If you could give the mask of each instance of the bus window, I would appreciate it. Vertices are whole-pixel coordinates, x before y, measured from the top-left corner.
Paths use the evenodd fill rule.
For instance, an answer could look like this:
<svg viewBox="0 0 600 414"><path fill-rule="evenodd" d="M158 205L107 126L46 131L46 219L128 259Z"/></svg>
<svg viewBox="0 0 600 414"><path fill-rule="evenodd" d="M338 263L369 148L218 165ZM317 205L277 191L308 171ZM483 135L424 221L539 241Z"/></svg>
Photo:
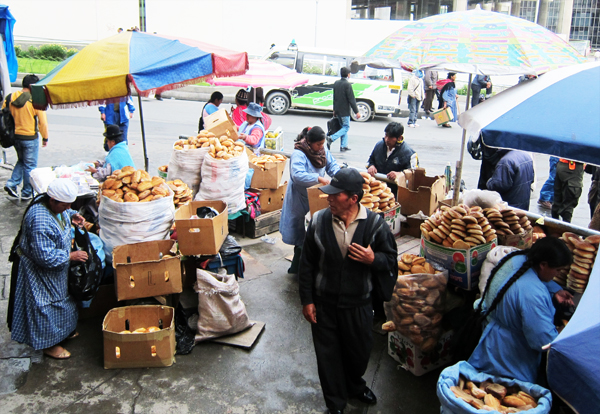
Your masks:
<svg viewBox="0 0 600 414"><path fill-rule="evenodd" d="M295 54L287 53L274 52L267 60L280 64L289 68L293 70L295 70Z"/></svg>
<svg viewBox="0 0 600 414"><path fill-rule="evenodd" d="M346 66L346 59L342 57L325 55L309 54L304 54L302 69L302 73L309 74L314 74L330 76L338 76L341 68Z"/></svg>
<svg viewBox="0 0 600 414"><path fill-rule="evenodd" d="M392 69L379 69L373 68L369 66L365 66L365 70L360 70L355 74L351 74L351 79L368 79L381 81L392 82L393 78Z"/></svg>

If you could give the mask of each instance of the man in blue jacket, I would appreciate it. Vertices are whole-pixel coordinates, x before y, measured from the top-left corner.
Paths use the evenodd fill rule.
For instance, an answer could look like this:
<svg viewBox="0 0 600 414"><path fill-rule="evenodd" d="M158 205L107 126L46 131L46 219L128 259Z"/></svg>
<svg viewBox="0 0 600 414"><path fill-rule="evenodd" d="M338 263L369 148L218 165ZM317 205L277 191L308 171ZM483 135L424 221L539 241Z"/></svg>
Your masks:
<svg viewBox="0 0 600 414"><path fill-rule="evenodd" d="M333 90L333 115L337 117L342 125L341 129L332 135L327 137L327 146L330 151L331 144L341 137L340 150L342 152L350 150L348 146L348 133L350 125L350 109L352 108L358 120L361 116L359 112L351 83L348 80L351 71L346 67L342 67L340 71L341 78L334 83Z"/></svg>
<svg viewBox="0 0 600 414"><path fill-rule="evenodd" d="M128 141L127 137L128 131L129 119L131 119L135 110L131 97L128 97L125 102L120 102L117 104L108 104L99 106L99 110L101 114L101 118L105 125L105 131L109 125L118 125L120 130L123 135L123 140L127 145Z"/></svg>
<svg viewBox="0 0 600 414"><path fill-rule="evenodd" d="M359 203L363 193L362 187L364 180L357 170L350 168L343 168L334 175L330 184L319 188L327 197L330 207L316 212L308 227L303 247L299 272L299 288L303 315L311 324L312 333L322 390L329 413L338 414L343 412L349 398L355 398L367 404L375 404L377 399L362 377L366 370L373 344L372 328L373 320L372 294L376 292L386 301L390 300L397 276L397 248L393 235L381 216L368 210Z"/></svg>
<svg viewBox="0 0 600 414"><path fill-rule="evenodd" d="M135 169L135 165L129 152L127 144L123 139L122 134L117 125L109 125L104 135L106 138L106 145L108 149L108 153L104 161L98 161L94 162L94 167L88 167L87 171L91 172L93 177L100 182L102 182L116 170L121 170L124 166L129 166Z"/></svg>
<svg viewBox="0 0 600 414"><path fill-rule="evenodd" d="M491 191L497 191L500 195L510 206L528 211L529 207L531 194L531 186L534 180L533 159L529 153L521 151L511 150L506 153L500 160L496 166L494 173L487 183L487 189Z"/></svg>

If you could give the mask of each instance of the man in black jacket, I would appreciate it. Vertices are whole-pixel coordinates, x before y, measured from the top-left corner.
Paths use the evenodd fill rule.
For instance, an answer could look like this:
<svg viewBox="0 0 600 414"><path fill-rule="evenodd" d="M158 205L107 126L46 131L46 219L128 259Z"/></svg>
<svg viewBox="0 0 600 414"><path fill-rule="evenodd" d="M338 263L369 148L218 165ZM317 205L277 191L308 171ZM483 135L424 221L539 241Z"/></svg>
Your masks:
<svg viewBox="0 0 600 414"><path fill-rule="evenodd" d="M340 71L341 79L335 82L333 88L333 115L337 117L342 125L341 129L334 134L327 138L327 145L329 150L332 143L339 138L341 138L340 151L347 151L351 149L348 146L348 133L350 125L350 107L353 110L357 119L361 118L356 102L352 87L348 79L350 75L350 70L346 67L342 67Z"/></svg>
<svg viewBox="0 0 600 414"><path fill-rule="evenodd" d="M374 175L377 173L384 174L391 180L395 180L397 172L401 172L407 169L419 167L417 154L404 140L403 134L404 128L402 124L397 122L390 122L385 129L385 137L376 144L368 160L368 170L369 174ZM390 185L393 193L396 194L398 186Z"/></svg>
<svg viewBox="0 0 600 414"><path fill-rule="evenodd" d="M330 413L343 413L348 398L355 398L367 404L375 404L377 399L362 377L366 370L373 344L372 327L373 320L372 291L378 292L386 302L390 300L397 276L397 247L393 236L388 226L380 216L368 210L359 203L363 193L362 187L364 180L357 170L343 167L332 179L330 184L319 189L328 195L329 208L318 211L311 220L305 237L299 271L299 286L303 315L311 324L319 376L326 404Z"/></svg>

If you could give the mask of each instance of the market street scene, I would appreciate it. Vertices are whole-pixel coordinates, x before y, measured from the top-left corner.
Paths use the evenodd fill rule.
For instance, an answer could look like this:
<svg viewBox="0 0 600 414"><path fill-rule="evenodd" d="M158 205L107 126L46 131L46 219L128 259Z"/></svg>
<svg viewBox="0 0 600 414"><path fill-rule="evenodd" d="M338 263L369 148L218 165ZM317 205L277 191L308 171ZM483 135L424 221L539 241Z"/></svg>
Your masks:
<svg viewBox="0 0 600 414"><path fill-rule="evenodd" d="M189 14L172 21L173 4L164 1L114 2L99 0L64 9L70 2L58 1L54 10L31 0L0 3L0 81L3 106L0 112L0 247L0 405L8 413L508 413L594 414L600 405L600 267L595 265L600 242L600 45L595 24L599 10L568 0L549 2L421 3L376 1L257 2L247 8L228 0L187 5ZM264 18L279 19L293 6L306 27L283 27L269 42L250 29L245 40L223 30L221 38L205 34L220 25L247 24L261 9ZM187 23L196 11L215 17L199 33ZM57 25L40 28L43 13ZM60 25L64 19L89 25ZM349 37L336 42L332 33Z"/></svg>

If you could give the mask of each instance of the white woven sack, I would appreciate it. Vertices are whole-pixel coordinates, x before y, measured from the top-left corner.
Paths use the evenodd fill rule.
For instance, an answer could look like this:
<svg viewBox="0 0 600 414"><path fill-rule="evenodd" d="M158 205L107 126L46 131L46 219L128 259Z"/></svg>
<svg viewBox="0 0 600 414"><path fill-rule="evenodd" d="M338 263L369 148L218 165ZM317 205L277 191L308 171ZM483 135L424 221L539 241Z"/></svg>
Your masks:
<svg viewBox="0 0 600 414"><path fill-rule="evenodd" d="M169 232L174 222L175 210L173 202L173 191L164 183L164 188L168 188L169 195L151 202L116 202L103 195L99 207L100 237L104 244L104 249L107 261L112 261L112 251L115 246L137 243L145 241L164 240L169 237Z"/></svg>
<svg viewBox="0 0 600 414"><path fill-rule="evenodd" d="M220 200L226 202L228 207L228 214L234 213L246 208L246 205L244 193L246 176L249 168L247 155L244 151L240 156L234 157L228 160L218 159L214 158L207 153L202 166L202 182L199 191L194 200L196 201L215 200Z"/></svg>
<svg viewBox="0 0 600 414"><path fill-rule="evenodd" d="M185 183L192 191L192 197L197 194L201 180L201 170L204 158L210 148L204 148L189 149L177 150L173 149L168 167L167 178L168 181L179 179Z"/></svg>

